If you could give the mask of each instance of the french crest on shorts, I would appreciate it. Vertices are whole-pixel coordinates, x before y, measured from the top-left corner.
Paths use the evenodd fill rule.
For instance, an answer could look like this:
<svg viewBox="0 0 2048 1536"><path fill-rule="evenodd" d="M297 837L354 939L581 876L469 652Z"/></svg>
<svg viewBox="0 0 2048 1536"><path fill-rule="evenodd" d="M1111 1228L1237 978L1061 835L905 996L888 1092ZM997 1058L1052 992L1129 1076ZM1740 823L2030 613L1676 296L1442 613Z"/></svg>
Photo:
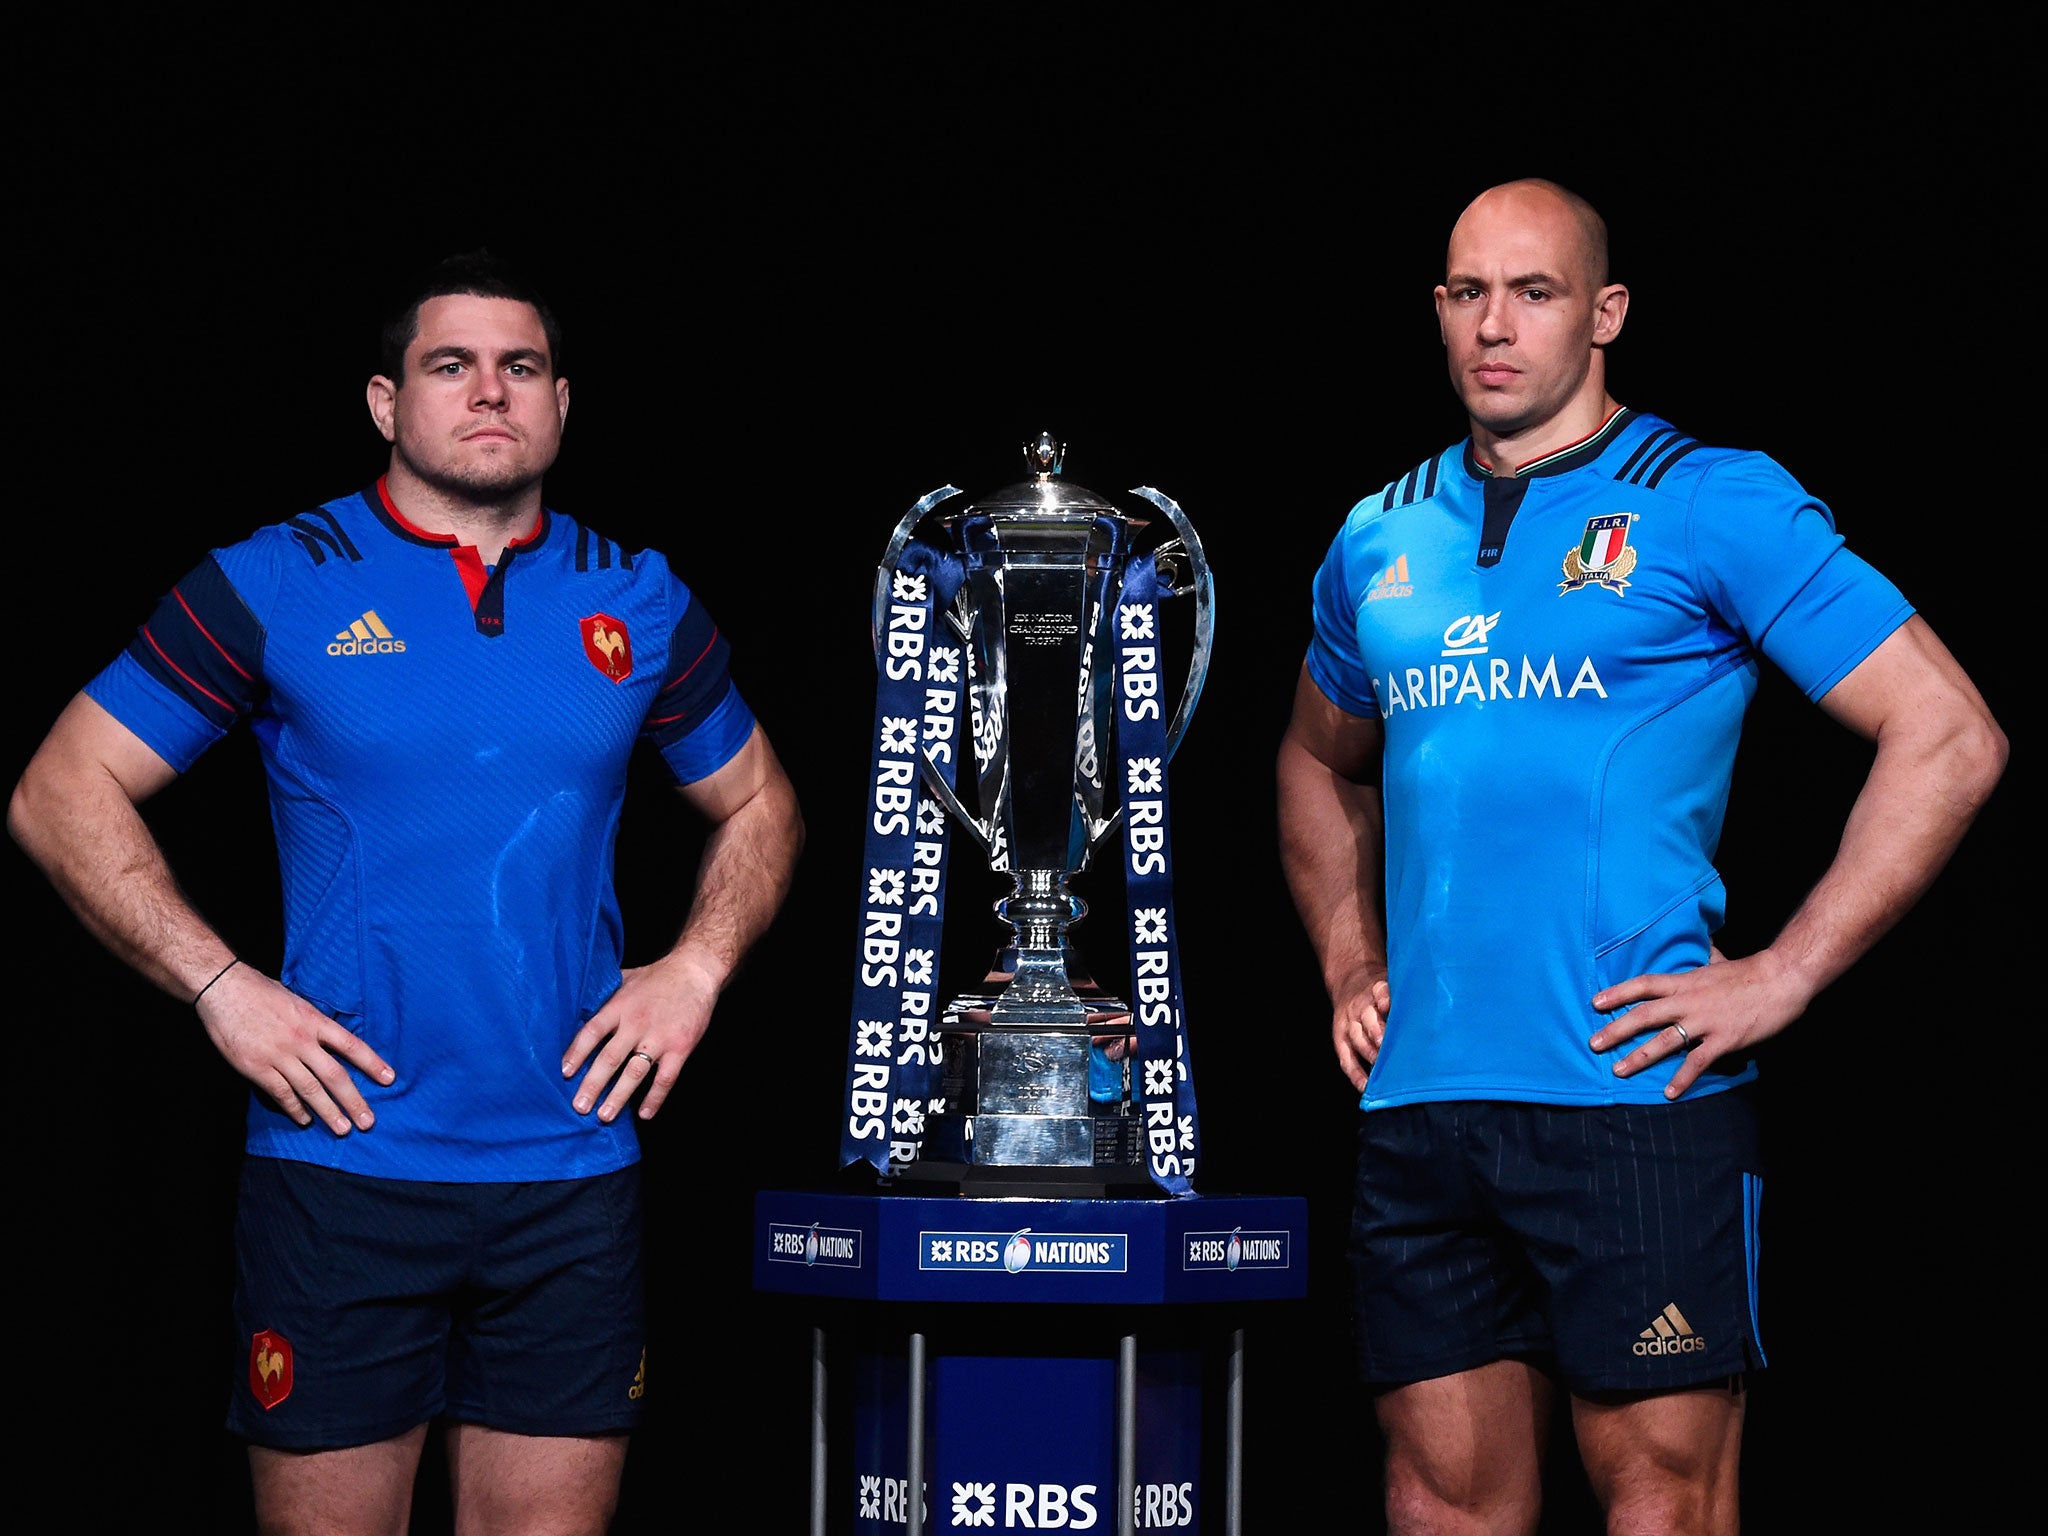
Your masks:
<svg viewBox="0 0 2048 1536"><path fill-rule="evenodd" d="M1630 584L1626 579L1637 563L1637 551L1628 542L1629 527L1639 514L1613 513L1598 515L1587 520L1581 544L1567 553L1561 565L1566 579L1559 583L1560 593L1569 592L1595 583L1621 595Z"/></svg>
<svg viewBox="0 0 2048 1536"><path fill-rule="evenodd" d="M293 1385L293 1350L289 1339L273 1330L265 1329L252 1334L249 1371L249 1384L253 1396L266 1411L274 1409L290 1395Z"/></svg>

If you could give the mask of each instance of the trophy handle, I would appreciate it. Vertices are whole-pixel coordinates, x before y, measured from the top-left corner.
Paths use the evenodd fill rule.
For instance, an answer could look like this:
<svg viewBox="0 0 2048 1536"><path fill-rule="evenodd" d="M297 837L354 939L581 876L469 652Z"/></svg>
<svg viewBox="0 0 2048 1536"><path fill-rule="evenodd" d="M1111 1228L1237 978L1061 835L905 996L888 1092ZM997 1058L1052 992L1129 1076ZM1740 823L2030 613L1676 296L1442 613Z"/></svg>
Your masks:
<svg viewBox="0 0 2048 1536"><path fill-rule="evenodd" d="M891 570L927 514L937 505L962 493L950 483L926 494L901 518L887 546L875 579L871 619L871 639L879 668ZM990 831L966 808L952 788L945 783L928 751L920 754L920 776L927 788L931 790L986 854L993 852ZM957 619L949 611L945 617L957 633L959 627Z"/></svg>
<svg viewBox="0 0 2048 1536"><path fill-rule="evenodd" d="M950 484L933 490L918 500L899 522L890 539L876 574L871 615L871 637L879 666L883 630L886 618L890 572L926 515L935 505L962 493Z"/></svg>
<svg viewBox="0 0 2048 1536"><path fill-rule="evenodd" d="M1214 614L1213 578L1199 536L1176 501L1151 487L1134 487L1131 493L1149 502L1166 515L1177 536L1156 548L1164 597L1195 597L1194 633L1186 682L1166 734L1168 761L1177 750L1205 684L1213 648ZM876 575L871 618L871 639L879 666L888 599L890 573L921 522L938 505L962 493L949 483L924 495L902 516L887 545ZM945 783L928 752L920 756L920 778L985 852L993 853L992 830L964 806L955 791ZM1122 806L1100 823L1088 840L1090 853L1120 827ZM950 611L946 618L957 632L960 622Z"/></svg>
<svg viewBox="0 0 2048 1536"><path fill-rule="evenodd" d="M1178 597L1193 594L1196 604L1195 627L1186 684L1167 733L1168 759L1176 752L1205 683L1213 647L1214 615L1213 578L1199 537L1178 503L1151 487L1135 487L1131 493L1148 500L1168 516L1179 537L1160 546L1154 556L1162 562L1161 574L1167 595Z"/></svg>
<svg viewBox="0 0 2048 1536"><path fill-rule="evenodd" d="M1175 501L1151 487L1133 487L1131 493L1151 502L1167 516L1178 536L1155 548L1164 597L1194 596L1196 604L1194 633L1186 682L1167 733L1167 757L1169 762L1179 746L1205 683L1213 650L1214 608L1213 580L1203 547L1189 519ZM1120 826L1123 808L1120 803L1088 840L1091 854Z"/></svg>

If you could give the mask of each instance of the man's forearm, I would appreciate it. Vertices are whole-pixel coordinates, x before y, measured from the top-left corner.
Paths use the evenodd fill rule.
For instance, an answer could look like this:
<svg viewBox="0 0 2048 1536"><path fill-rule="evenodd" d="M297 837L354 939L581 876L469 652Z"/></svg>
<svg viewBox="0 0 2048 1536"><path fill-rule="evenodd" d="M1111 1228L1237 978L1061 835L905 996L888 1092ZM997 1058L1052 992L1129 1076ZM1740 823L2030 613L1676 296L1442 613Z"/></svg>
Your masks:
<svg viewBox="0 0 2048 1536"><path fill-rule="evenodd" d="M10 835L43 872L78 919L111 953L170 995L187 1001L233 957L233 951L191 906L119 775L88 753L76 749L81 719L74 705L25 771L11 796L8 817Z"/></svg>
<svg viewBox="0 0 2048 1536"><path fill-rule="evenodd" d="M1770 947L1811 997L1844 973L1910 910L1948 862L2002 774L2007 752L2004 736L1981 711L1959 710L1939 717L1897 721L1879 735L1876 757L1849 815L1837 855Z"/></svg>
<svg viewBox="0 0 2048 1536"><path fill-rule="evenodd" d="M694 961L722 988L751 948L767 930L789 893L806 835L799 808L785 780L770 783L714 829L705 844L690 910L671 953Z"/></svg>
<svg viewBox="0 0 2048 1536"><path fill-rule="evenodd" d="M1379 896L1383 837L1381 800L1377 789L1345 779L1297 743L1283 740L1276 767L1281 861L1290 891L1333 1000L1368 972L1385 972L1385 942Z"/></svg>

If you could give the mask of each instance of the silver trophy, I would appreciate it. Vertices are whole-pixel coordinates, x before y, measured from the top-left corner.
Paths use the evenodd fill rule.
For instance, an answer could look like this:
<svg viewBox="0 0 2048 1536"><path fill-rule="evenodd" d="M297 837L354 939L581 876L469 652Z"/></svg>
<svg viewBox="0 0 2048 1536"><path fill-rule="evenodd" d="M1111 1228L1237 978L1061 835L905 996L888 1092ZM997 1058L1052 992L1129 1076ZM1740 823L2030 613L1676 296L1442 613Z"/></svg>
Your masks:
<svg viewBox="0 0 2048 1536"><path fill-rule="evenodd" d="M1134 554L1152 554L1159 574L1160 613L1183 616L1170 628L1186 658L1185 681L1166 730L1169 756L1185 732L1208 669L1213 633L1213 584L1198 536L1178 505L1152 488L1133 489L1165 522L1061 479L1065 445L1044 433L1024 446L1028 478L952 511L957 492L928 497L901 520L886 550L875 584L875 634L879 650L890 573L908 543L917 537L961 557L966 574L945 617L967 656L973 770L961 762L958 793L926 757L922 781L1012 888L994 907L1011 929L979 991L954 997L940 1016L941 1097L926 1121L924 1152L898 1176L953 1183L962 1194L1058 1198L1153 1192L1145 1172L1130 1073L1135 1050L1129 1006L1098 988L1068 935L1089 909L1067 884L1121 827L1114 740L1113 619L1126 565Z"/></svg>

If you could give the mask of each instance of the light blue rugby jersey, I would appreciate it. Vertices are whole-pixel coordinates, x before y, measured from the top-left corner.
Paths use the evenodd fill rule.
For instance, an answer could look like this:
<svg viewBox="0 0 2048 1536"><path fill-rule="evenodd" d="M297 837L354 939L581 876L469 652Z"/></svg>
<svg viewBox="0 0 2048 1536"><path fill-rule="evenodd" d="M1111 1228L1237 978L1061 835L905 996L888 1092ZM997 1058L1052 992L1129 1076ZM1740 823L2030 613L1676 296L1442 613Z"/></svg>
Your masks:
<svg viewBox="0 0 2048 1536"><path fill-rule="evenodd" d="M680 783L712 774L746 742L754 719L728 676L726 641L659 553L631 553L551 510L488 571L473 550L407 523L379 484L212 552L168 594L128 647L86 690L180 773L242 717L256 732L269 785L285 905L283 983L363 1037L397 1072L390 1089L353 1074L377 1117L375 1128L338 1138L320 1124L303 1129L252 1093L246 1149L382 1177L469 1182L557 1179L613 1171L640 1156L631 1116L607 1126L575 1111L559 1063L571 1037L620 985L623 933L612 863L631 751L648 740Z"/></svg>
<svg viewBox="0 0 2048 1536"><path fill-rule="evenodd" d="M1593 436L1507 477L1492 477L1465 442L1448 449L1353 507L1314 580L1309 674L1334 704L1382 722L1391 1011L1384 1045L1361 1100L1365 1108L1469 1097L1577 1105L1660 1101L1676 1058L1624 1080L1611 1073L1624 1048L1596 1057L1585 1041L1606 1020L1589 1005L1596 990L1640 973L1696 969L1724 915L1724 886L1714 866L1742 717L1757 688L1761 653L1818 701L1913 612L1896 587L1846 548L1828 509L1764 454L1705 446L1652 415L1621 409ZM1729 1087L1755 1076L1754 1062L1722 1061L1692 1092Z"/></svg>

